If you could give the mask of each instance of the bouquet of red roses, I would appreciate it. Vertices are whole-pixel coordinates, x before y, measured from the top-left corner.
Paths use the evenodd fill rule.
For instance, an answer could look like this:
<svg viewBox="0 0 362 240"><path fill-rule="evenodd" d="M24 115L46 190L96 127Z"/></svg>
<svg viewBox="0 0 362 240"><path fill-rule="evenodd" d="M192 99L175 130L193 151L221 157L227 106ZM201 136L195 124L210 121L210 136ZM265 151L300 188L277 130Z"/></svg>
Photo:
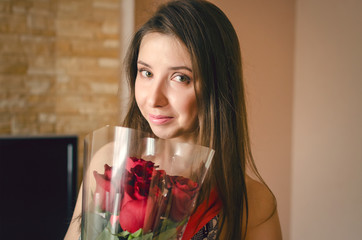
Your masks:
<svg viewBox="0 0 362 240"><path fill-rule="evenodd" d="M87 157L85 163L85 172L83 193L82 240L89 239L93 240L158 239L181 239L189 217L192 212L198 192L213 155L213 150L203 147L194 145L177 143L146 137L144 133L132 129L117 127L107 127L93 132L87 143Z"/></svg>

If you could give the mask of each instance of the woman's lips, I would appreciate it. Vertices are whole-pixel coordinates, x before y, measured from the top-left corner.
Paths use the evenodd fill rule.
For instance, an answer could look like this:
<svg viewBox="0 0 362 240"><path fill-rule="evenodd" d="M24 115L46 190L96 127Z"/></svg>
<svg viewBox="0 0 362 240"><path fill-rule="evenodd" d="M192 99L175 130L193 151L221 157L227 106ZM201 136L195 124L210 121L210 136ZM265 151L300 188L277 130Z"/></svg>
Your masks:
<svg viewBox="0 0 362 240"><path fill-rule="evenodd" d="M155 124L163 124L167 123L173 119L173 117L161 115L157 115L149 114L149 118L150 122L154 123Z"/></svg>

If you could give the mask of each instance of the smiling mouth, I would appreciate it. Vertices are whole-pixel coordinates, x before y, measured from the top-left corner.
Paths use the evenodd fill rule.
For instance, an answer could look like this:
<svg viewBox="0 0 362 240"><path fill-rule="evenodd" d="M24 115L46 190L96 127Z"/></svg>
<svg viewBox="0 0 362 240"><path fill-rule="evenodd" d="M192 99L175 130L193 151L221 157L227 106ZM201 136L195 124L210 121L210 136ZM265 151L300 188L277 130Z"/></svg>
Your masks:
<svg viewBox="0 0 362 240"><path fill-rule="evenodd" d="M157 115L149 114L149 119L151 123L158 124L158 125L163 124L170 122L173 118L173 117L161 115Z"/></svg>

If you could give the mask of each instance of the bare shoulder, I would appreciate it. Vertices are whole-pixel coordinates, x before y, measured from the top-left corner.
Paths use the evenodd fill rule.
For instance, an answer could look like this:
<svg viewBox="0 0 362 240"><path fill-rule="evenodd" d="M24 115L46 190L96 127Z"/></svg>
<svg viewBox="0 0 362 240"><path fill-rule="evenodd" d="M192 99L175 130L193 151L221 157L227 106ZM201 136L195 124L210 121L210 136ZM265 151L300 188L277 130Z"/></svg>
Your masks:
<svg viewBox="0 0 362 240"><path fill-rule="evenodd" d="M76 205L74 210L72 219L70 223L65 237L64 240L75 240L79 239L81 233L80 232L81 219L82 201L82 192L83 184L82 184L79 191L77 200Z"/></svg>
<svg viewBox="0 0 362 240"><path fill-rule="evenodd" d="M273 215L276 209L276 201L274 196L268 188L262 183L251 178L247 176L246 180L247 194L248 198L249 216L249 225L254 226L258 225L264 222Z"/></svg>
<svg viewBox="0 0 362 240"><path fill-rule="evenodd" d="M247 239L264 239L277 240L282 239L280 226L279 219L277 211L277 207L276 200L273 194L266 185L247 176L246 181L249 213L248 218Z"/></svg>

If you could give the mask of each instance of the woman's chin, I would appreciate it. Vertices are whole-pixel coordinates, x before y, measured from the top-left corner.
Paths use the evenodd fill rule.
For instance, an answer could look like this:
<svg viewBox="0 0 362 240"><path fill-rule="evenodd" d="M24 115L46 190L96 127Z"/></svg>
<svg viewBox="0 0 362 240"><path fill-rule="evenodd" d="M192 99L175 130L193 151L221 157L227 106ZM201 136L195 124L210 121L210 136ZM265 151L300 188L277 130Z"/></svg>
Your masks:
<svg viewBox="0 0 362 240"><path fill-rule="evenodd" d="M182 134L175 132L177 133L172 132L160 131L161 130L151 128L153 132L158 138L162 139L175 141L180 142L195 143L195 133Z"/></svg>

